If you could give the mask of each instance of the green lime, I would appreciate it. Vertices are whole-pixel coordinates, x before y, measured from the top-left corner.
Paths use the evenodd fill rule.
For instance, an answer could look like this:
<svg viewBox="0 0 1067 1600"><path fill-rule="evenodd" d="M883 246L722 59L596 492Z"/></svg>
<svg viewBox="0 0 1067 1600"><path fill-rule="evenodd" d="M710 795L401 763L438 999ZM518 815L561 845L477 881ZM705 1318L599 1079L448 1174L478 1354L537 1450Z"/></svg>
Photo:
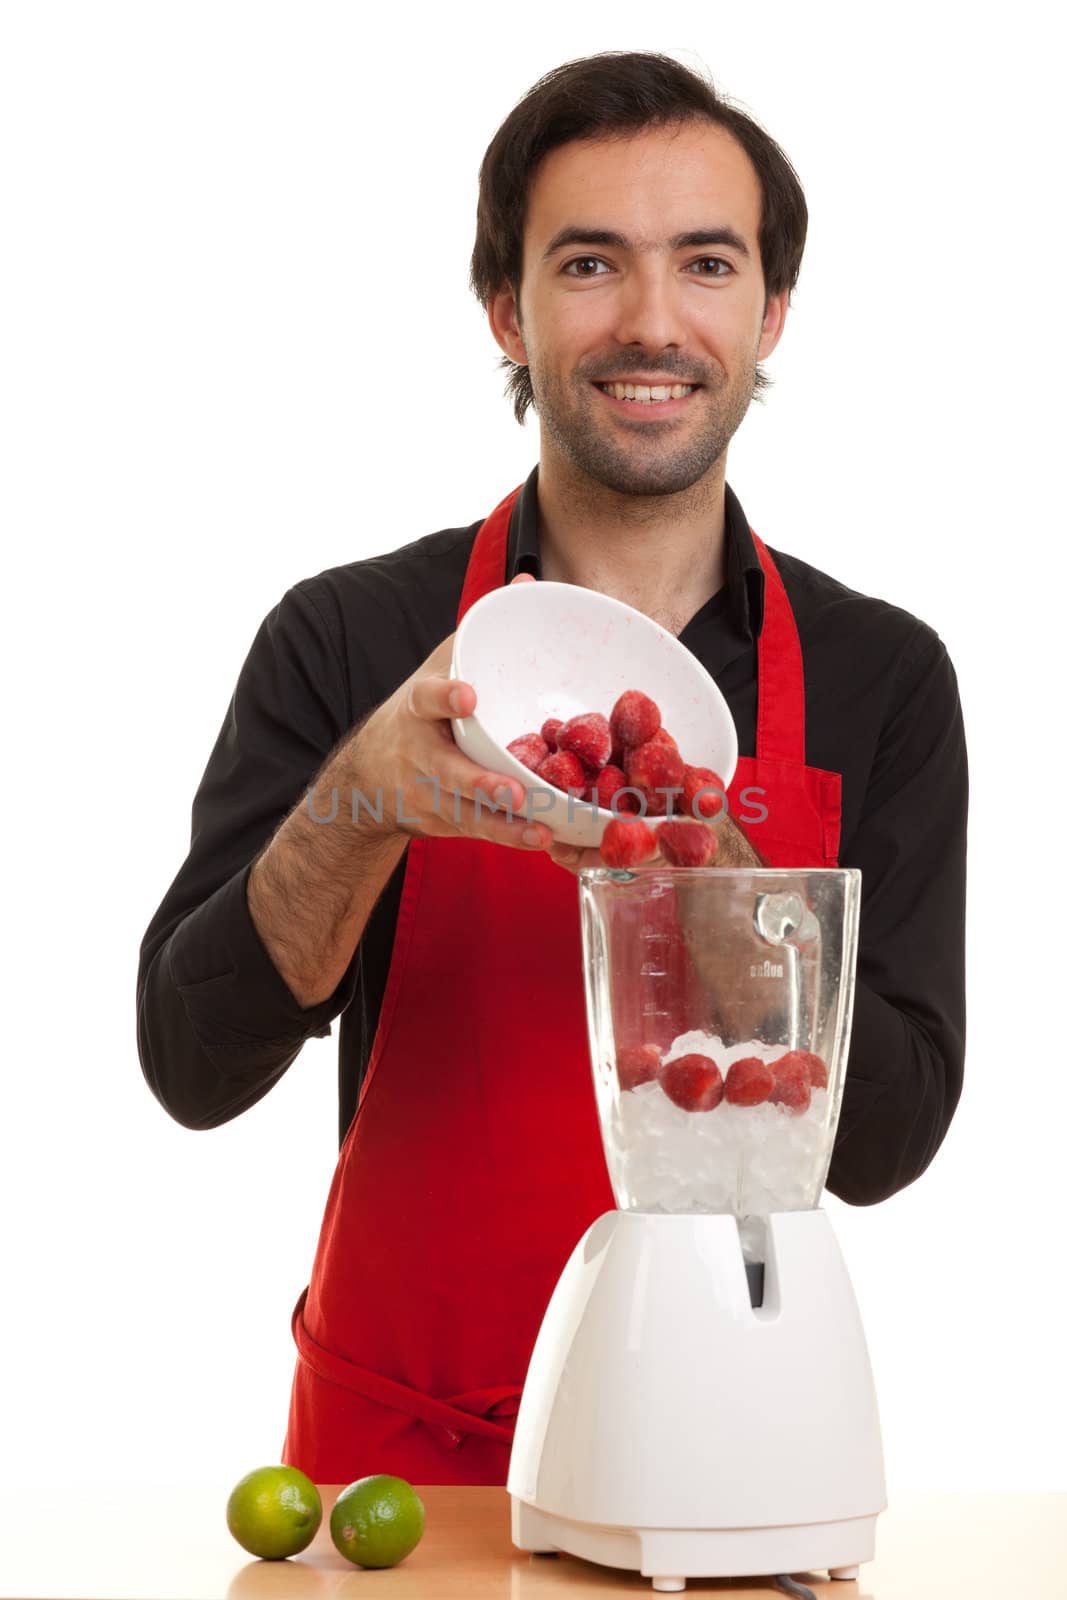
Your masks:
<svg viewBox="0 0 1067 1600"><path fill-rule="evenodd" d="M232 1490L227 1505L227 1525L232 1535L245 1550L257 1557L273 1560L298 1554L310 1544L322 1521L322 1503L316 1486L305 1474L291 1466L263 1466L245 1475Z"/></svg>
<svg viewBox="0 0 1067 1600"><path fill-rule="evenodd" d="M330 1514L330 1532L335 1546L347 1559L364 1568L384 1568L394 1566L411 1553L421 1539L425 1525L424 1503L405 1479L386 1474L376 1474L359 1479L342 1490Z"/></svg>

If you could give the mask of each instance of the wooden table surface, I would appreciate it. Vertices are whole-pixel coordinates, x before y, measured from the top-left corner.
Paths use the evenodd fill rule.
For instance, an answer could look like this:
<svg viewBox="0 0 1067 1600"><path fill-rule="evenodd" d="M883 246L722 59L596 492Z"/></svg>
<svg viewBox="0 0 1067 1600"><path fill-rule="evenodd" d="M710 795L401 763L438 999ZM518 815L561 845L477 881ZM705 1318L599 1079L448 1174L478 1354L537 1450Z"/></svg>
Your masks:
<svg viewBox="0 0 1067 1600"><path fill-rule="evenodd" d="M76 1472L55 1486L4 1491L0 1499L0 1595L9 1600L301 1600L369 1600L436 1600L545 1600L554 1596L654 1595L650 1581L633 1572L604 1568L567 1556L524 1555L510 1543L510 1501L504 1487L419 1486L427 1511L426 1533L416 1550L397 1568L373 1572L354 1567L333 1550L327 1520L339 1487L323 1489L324 1521L314 1542L301 1556L282 1562L256 1562L233 1541L224 1522L229 1488L154 1488L134 1484L78 1490ZM879 1520L876 1555L854 1582L831 1581L825 1572L792 1575L820 1595L845 1600L1063 1600L1067 1595L1067 1493L900 1493ZM691 1579L687 1592L726 1596L781 1595L766 1579Z"/></svg>

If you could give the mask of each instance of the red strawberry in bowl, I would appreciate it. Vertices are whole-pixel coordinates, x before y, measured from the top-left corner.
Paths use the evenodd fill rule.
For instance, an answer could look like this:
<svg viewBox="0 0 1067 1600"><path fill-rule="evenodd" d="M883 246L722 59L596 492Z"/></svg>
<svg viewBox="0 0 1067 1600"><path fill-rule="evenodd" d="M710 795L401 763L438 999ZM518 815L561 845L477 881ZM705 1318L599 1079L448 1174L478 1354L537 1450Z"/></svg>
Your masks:
<svg viewBox="0 0 1067 1600"><path fill-rule="evenodd" d="M630 752L627 771L631 785L645 793L649 815L661 816L667 811L668 790L678 791L671 797L674 806L681 791L684 772L684 762L676 749L657 740L652 740Z"/></svg>
<svg viewBox="0 0 1067 1600"><path fill-rule="evenodd" d="M627 779L625 774L620 768L607 764L596 776L588 781L582 799L588 803L597 805L600 809L607 810L611 809L613 797L622 789L627 787ZM615 807L615 812L637 809L637 798L626 794ZM633 805L628 804L632 799Z"/></svg>
<svg viewBox="0 0 1067 1600"><path fill-rule="evenodd" d="M576 755L584 767L592 771L599 771L608 761L611 750L612 741L607 718L598 713L586 713L571 718L556 731L557 747L559 752L567 751Z"/></svg>
<svg viewBox="0 0 1067 1600"><path fill-rule="evenodd" d="M619 697L611 711L610 728L614 744L626 748L632 748L648 742L661 728L661 716L659 708L651 698L638 690L627 690Z"/></svg>
<svg viewBox="0 0 1067 1600"><path fill-rule="evenodd" d="M716 817L723 808L725 788L720 777L712 769L686 766L683 776L683 792L681 809L686 817L701 817L708 819Z"/></svg>
<svg viewBox="0 0 1067 1600"><path fill-rule="evenodd" d="M566 793L572 789L580 795L586 784L586 776L580 760L576 755L568 751L558 750L547 755L538 771L538 775L547 783Z"/></svg>
<svg viewBox="0 0 1067 1600"><path fill-rule="evenodd" d="M536 733L528 733L513 740L506 748L516 759L535 773L539 773L540 769L549 753L549 748L542 736Z"/></svg>

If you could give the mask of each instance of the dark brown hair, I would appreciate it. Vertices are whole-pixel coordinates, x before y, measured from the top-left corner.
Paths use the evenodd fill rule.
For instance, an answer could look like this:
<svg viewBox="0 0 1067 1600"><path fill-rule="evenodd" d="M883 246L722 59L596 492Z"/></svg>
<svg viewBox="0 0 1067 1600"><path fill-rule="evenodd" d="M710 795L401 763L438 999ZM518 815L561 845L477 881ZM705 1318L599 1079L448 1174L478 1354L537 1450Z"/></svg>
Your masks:
<svg viewBox="0 0 1067 1600"><path fill-rule="evenodd" d="M807 229L807 207L799 179L783 150L752 118L717 92L711 80L702 78L666 54L632 52L605 52L566 63L542 77L508 115L490 142L480 166L476 237L470 266L470 286L484 309L499 288L510 283L518 303L529 190L541 161L556 147L578 140L600 138L704 119L724 129L742 146L757 173L762 199L758 238L766 297L796 288ZM521 424L534 397L528 369L504 356L499 364L510 371L505 393L513 398L515 414ZM757 364L753 398L760 399L771 381Z"/></svg>

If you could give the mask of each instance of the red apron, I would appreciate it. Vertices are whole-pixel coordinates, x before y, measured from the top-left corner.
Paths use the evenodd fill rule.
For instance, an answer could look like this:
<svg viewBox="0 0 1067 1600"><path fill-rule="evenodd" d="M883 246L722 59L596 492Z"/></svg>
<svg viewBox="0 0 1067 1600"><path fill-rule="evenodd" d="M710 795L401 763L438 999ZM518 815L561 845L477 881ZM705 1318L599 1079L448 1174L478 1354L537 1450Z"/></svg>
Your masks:
<svg viewBox="0 0 1067 1600"><path fill-rule="evenodd" d="M596 1218L614 1207L597 1120L584 1003L577 878L543 855L472 840L411 839L391 965L366 1078L333 1177L309 1285L291 1319L298 1353L283 1458L320 1483L346 1483L369 1473L394 1473L416 1483L504 1484L525 1372L548 1300L575 1244ZM834 866L840 827L840 776L804 767L804 690L799 639L782 582L763 544L755 540L766 581L764 623L759 642L757 755L741 759L729 793L731 815L742 820L763 805L770 814L749 829L754 844L773 865ZM470 557L458 618L482 595L505 583L508 521L521 485L482 523Z"/></svg>

